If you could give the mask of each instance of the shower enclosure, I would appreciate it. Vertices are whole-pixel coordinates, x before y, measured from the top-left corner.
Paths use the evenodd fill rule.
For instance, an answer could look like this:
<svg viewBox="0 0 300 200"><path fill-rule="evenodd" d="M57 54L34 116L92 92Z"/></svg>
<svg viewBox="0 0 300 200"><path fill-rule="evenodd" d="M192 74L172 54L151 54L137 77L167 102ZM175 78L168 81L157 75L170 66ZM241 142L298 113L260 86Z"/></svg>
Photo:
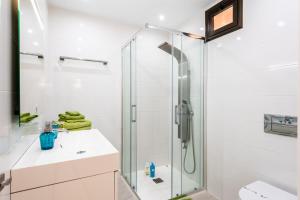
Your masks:
<svg viewBox="0 0 300 200"><path fill-rule="evenodd" d="M195 35L172 30L147 24L144 29L135 34L132 38L122 49L123 84L122 155L122 175L142 200L153 199L169 199L183 194L187 194L204 188L204 115L204 52L204 39ZM150 162L154 162L156 166L155 181L146 174L144 169Z"/></svg>

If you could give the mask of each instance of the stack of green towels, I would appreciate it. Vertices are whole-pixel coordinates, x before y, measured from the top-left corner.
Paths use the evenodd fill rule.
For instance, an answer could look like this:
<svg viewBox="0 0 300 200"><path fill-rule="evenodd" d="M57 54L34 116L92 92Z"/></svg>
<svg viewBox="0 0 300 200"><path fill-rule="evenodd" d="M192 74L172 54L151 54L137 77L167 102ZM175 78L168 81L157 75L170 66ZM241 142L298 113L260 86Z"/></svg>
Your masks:
<svg viewBox="0 0 300 200"><path fill-rule="evenodd" d="M184 194L170 199L171 200L192 200L192 198L186 197L188 196Z"/></svg>
<svg viewBox="0 0 300 200"><path fill-rule="evenodd" d="M57 121L61 122L61 128L64 128L70 131L89 130L92 128L92 124L91 121L85 119L85 116L80 113L81 112L73 111L67 111L63 114L59 114L59 120Z"/></svg>
<svg viewBox="0 0 300 200"><path fill-rule="evenodd" d="M38 117L38 115L31 115L31 113L22 113L20 116L20 122L23 123L28 123L34 119Z"/></svg>

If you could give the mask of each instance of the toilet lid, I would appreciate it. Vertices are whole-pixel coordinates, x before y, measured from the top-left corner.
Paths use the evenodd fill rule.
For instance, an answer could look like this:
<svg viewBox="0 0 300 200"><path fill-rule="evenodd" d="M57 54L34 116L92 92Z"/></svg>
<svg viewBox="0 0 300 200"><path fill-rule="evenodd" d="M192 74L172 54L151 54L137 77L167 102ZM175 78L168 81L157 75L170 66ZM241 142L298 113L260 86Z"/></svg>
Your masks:
<svg viewBox="0 0 300 200"><path fill-rule="evenodd" d="M261 181L257 181L244 187L240 189L239 193L241 200L289 200L297 200L297 198L296 196L289 193L273 186L268 184Z"/></svg>
<svg viewBox="0 0 300 200"><path fill-rule="evenodd" d="M241 200L261 200L262 198L258 196L254 193L248 190L244 187L245 188L240 189L239 194Z"/></svg>

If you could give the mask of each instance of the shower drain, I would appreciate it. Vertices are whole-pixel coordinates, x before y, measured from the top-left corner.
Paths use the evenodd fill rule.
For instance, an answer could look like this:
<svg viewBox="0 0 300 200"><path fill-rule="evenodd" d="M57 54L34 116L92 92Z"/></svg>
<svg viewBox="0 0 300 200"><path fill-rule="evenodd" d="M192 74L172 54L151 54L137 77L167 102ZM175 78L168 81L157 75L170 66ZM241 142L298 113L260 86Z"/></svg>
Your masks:
<svg viewBox="0 0 300 200"><path fill-rule="evenodd" d="M164 181L160 178L155 178L157 179L153 179L153 180L156 184L161 183Z"/></svg>

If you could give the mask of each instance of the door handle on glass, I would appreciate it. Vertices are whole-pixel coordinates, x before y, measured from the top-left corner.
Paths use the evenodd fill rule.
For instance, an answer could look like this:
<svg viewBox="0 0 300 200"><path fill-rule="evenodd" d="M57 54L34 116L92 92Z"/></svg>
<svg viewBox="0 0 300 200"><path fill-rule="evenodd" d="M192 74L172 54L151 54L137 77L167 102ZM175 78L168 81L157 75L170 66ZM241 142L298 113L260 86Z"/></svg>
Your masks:
<svg viewBox="0 0 300 200"><path fill-rule="evenodd" d="M179 115L178 109L178 105L175 105L175 124L179 125L178 115Z"/></svg>
<svg viewBox="0 0 300 200"><path fill-rule="evenodd" d="M136 122L136 105L132 105L131 108L131 118L132 120L130 121L135 122Z"/></svg>
<svg viewBox="0 0 300 200"><path fill-rule="evenodd" d="M10 185L11 181L11 178L10 178L6 180L5 179L5 174L1 174L0 177L0 193L5 187L6 186Z"/></svg>

